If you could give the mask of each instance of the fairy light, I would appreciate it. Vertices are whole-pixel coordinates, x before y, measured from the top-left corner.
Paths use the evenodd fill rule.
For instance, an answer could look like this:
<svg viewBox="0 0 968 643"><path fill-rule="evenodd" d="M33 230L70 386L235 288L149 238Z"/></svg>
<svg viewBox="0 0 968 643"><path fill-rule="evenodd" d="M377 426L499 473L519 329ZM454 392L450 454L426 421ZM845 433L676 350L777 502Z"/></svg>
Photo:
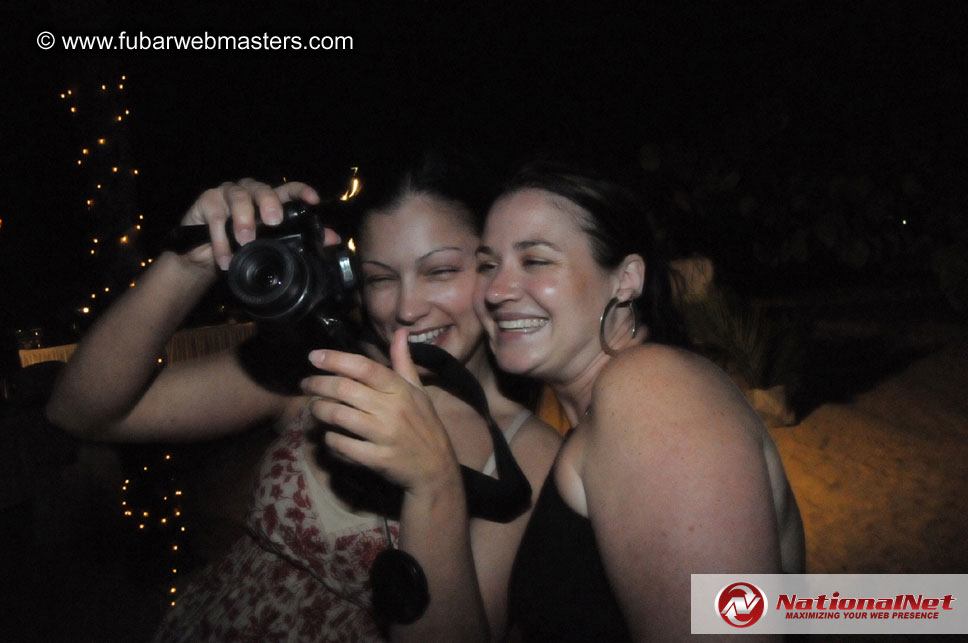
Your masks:
<svg viewBox="0 0 968 643"><path fill-rule="evenodd" d="M183 521L181 505L184 493L172 472L171 465L175 458L171 451L161 451L154 454L147 463L142 464L138 475L125 478L122 487L122 513L125 520L132 519L131 526L140 537L161 538L164 545L160 555L166 563L157 570L166 576L167 580L158 579L160 583L165 581L168 595L174 597L180 593L179 571L183 566L180 559L184 556L183 544L188 530ZM163 493L158 493L157 489L168 489Z"/></svg>
<svg viewBox="0 0 968 643"><path fill-rule="evenodd" d="M88 143L79 145L79 153L75 160L78 169L88 172L98 199L93 198L94 193L83 198L85 210L93 225L103 228L102 232L117 240L116 249L107 248L102 254L96 239L88 249L88 254L102 274L108 275L108 265L117 256L124 257L129 255L136 239L144 230L144 214L127 215L117 209L120 202L122 208L126 207L127 195L133 192L122 186L123 177L140 177L140 170L129 166L123 158L112 158L127 148L126 130L118 129L125 126L131 114L124 91L127 85L127 76L122 74L112 80L102 79L87 91L84 87L61 90L57 95L71 115L84 114L83 125L85 133L95 130ZM106 281L119 293L127 283L129 288L134 287L134 274L150 264L141 258L132 258L132 274L118 276L115 262ZM126 229L118 224L122 216L137 216L137 221L128 223ZM90 315L94 310L79 303L73 309L84 315ZM84 103L93 98L93 104ZM112 208L105 213L105 206Z"/></svg>
<svg viewBox="0 0 968 643"><path fill-rule="evenodd" d="M64 113L85 137L67 160L85 174L79 184L89 186L90 193L77 195L76 209L95 233L86 238L92 261L105 261L104 275L110 275L101 283L90 284L73 308L74 312L91 319L97 311L105 309L115 295L136 285L136 274L151 266L153 258L131 256L132 249L145 227L145 214L138 211L127 195L135 193L129 185L140 178L140 170L121 154L129 148L127 134L131 113L126 102L127 77L122 74L119 79L100 81L88 87L66 89L58 94ZM163 543L158 560L164 564L155 571L169 577L162 589L167 587L171 605L179 593L178 572L183 568L184 542L188 530L182 504L187 493L176 479L172 467L175 458L170 451L147 456L135 465L137 474L126 478L120 488L120 511L124 527L138 538L161 538ZM130 257L131 274L118 274L116 258ZM158 368L164 367L165 358L158 359ZM93 304L107 299L104 306Z"/></svg>

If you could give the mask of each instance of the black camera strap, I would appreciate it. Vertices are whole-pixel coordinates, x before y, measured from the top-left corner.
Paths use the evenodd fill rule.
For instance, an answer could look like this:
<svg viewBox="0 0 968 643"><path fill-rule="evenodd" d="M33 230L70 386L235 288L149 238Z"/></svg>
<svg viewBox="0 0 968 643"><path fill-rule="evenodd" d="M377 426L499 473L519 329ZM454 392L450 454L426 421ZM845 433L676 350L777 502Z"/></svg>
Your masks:
<svg viewBox="0 0 968 643"><path fill-rule="evenodd" d="M498 522L509 522L524 512L530 504L531 488L529 483L512 454L503 434L490 415L488 404L481 385L465 366L444 350L430 344L411 344L411 353L414 363L434 372L440 380L439 385L471 405L486 421L493 445L498 479L493 478L467 466L461 465L462 473L470 515Z"/></svg>
<svg viewBox="0 0 968 643"><path fill-rule="evenodd" d="M410 353L415 364L430 370L439 378L438 384L473 407L486 421L492 440L498 479L493 478L464 465L460 464L469 515L497 522L509 522L523 513L530 506L531 486L513 456L504 435L493 420L481 385L465 366L441 348L427 344L410 344ZM406 552L391 547L378 554L371 569L370 579L373 591L373 606L378 619L386 622L410 624L423 614L430 601L426 578L419 562ZM387 344L368 331L367 339L387 353Z"/></svg>

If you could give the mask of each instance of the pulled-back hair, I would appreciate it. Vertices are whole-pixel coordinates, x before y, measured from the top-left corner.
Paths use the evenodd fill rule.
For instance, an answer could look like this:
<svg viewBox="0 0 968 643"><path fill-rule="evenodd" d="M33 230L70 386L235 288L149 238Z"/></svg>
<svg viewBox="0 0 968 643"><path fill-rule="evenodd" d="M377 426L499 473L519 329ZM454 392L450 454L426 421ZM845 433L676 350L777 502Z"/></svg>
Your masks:
<svg viewBox="0 0 968 643"><path fill-rule="evenodd" d="M684 346L687 342L682 320L672 301L668 264L657 248L655 233L647 208L634 191L616 181L590 170L550 161L538 161L522 166L504 186L502 193L506 195L525 188L541 189L575 204L579 223L590 240L593 258L605 270L617 268L628 255L639 254L646 262L646 276L642 294L634 302L639 320L648 327L650 341Z"/></svg>
<svg viewBox="0 0 968 643"><path fill-rule="evenodd" d="M400 155L389 161L377 162L360 169L363 180L363 187L354 208L358 213L355 233L359 233L367 219L374 213L391 211L412 196L423 195L434 197L454 206L462 221L477 235L481 233L485 213L496 194L496 183L481 163L471 156L451 151L426 151L410 157Z"/></svg>

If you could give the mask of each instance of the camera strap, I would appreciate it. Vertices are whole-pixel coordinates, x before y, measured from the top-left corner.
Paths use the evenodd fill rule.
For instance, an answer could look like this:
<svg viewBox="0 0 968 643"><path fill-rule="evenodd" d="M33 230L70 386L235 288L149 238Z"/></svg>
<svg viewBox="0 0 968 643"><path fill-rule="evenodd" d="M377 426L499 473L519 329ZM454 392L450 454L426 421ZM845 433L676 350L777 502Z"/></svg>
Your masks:
<svg viewBox="0 0 968 643"><path fill-rule="evenodd" d="M436 383L469 404L485 419L492 440L498 479L461 464L461 469L470 515L497 522L509 522L524 512L530 505L531 487L512 454L504 435L491 417L486 397L480 384L467 368L443 349L429 344L412 344L410 348L413 362L435 373L440 381Z"/></svg>
<svg viewBox="0 0 968 643"><path fill-rule="evenodd" d="M480 384L465 366L444 350L430 344L410 344L410 352L414 363L435 373L439 379L438 384L473 407L486 421L492 441L498 478L493 478L464 465L460 465L469 515L497 522L509 522L523 513L530 505L531 487L512 454L505 438L490 414L486 397ZM419 562L410 553L391 547L377 555L369 574L373 591L373 607L378 619L386 622L408 624L413 622L423 614L430 600L425 575ZM366 338L387 353L387 345L372 332L364 332L370 337Z"/></svg>

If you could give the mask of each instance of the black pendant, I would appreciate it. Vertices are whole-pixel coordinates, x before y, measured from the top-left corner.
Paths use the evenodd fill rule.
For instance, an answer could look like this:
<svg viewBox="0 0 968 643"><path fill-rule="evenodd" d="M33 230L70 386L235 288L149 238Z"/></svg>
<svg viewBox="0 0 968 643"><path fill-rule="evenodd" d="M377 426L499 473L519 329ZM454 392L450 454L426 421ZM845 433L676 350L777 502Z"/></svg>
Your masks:
<svg viewBox="0 0 968 643"><path fill-rule="evenodd" d="M418 561L407 552L390 548L381 552L375 560L371 569L370 576L373 593L373 607L378 619L394 623L409 624L417 620L425 611L429 602L429 595L426 577Z"/></svg>

